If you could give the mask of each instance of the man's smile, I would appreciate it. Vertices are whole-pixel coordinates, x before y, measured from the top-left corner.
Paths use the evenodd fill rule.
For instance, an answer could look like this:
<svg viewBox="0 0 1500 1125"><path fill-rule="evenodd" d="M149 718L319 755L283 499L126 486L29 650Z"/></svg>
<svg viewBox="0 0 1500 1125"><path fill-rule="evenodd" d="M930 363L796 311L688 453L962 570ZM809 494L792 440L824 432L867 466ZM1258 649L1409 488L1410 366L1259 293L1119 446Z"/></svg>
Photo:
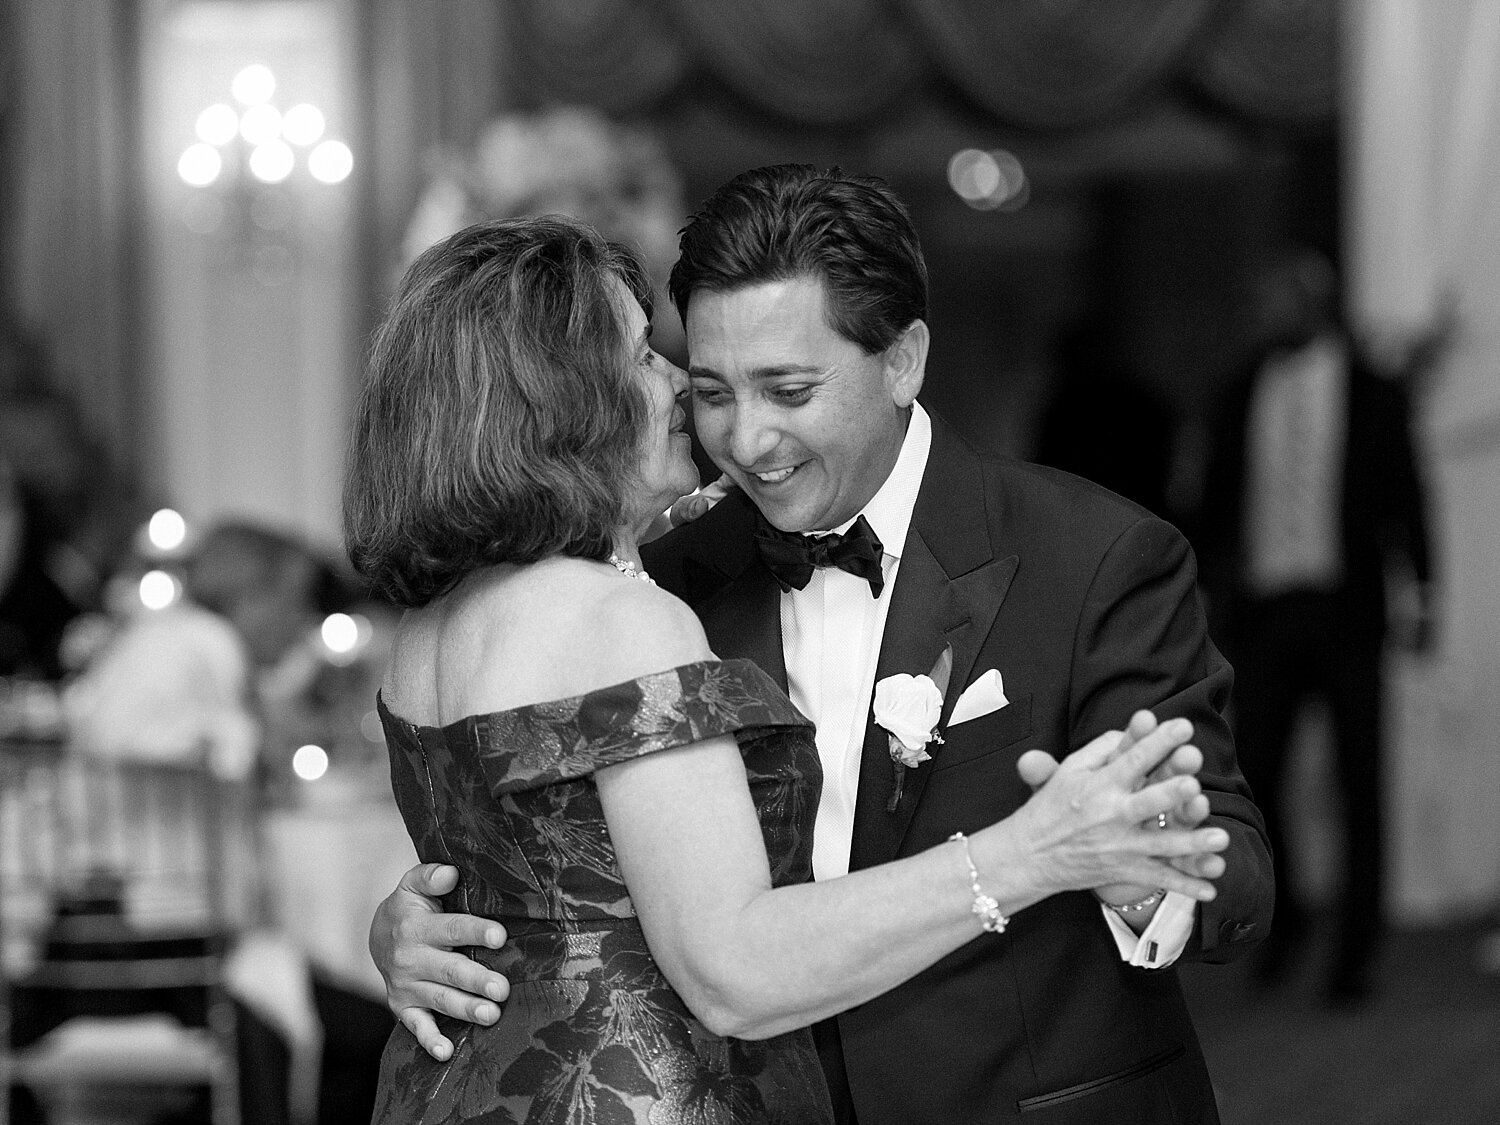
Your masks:
<svg viewBox="0 0 1500 1125"><path fill-rule="evenodd" d="M788 479L796 472L800 465L763 471L754 471L749 474L762 483L767 484L778 484Z"/></svg>

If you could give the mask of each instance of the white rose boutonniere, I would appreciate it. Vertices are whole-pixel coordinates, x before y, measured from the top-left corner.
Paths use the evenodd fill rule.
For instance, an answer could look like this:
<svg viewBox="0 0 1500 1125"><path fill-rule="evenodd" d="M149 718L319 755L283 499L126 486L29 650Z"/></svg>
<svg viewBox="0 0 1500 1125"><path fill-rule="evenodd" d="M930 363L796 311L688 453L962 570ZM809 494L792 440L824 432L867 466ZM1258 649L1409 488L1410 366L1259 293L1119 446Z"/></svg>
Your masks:
<svg viewBox="0 0 1500 1125"><path fill-rule="evenodd" d="M873 702L874 722L887 732L894 773L893 790L886 809L894 813L900 801L905 771L931 759L926 747L931 743L941 744L943 740L936 730L943 703L943 689L931 676L900 673L881 679L875 686ZM946 650L933 674L945 674L951 663L951 652Z"/></svg>

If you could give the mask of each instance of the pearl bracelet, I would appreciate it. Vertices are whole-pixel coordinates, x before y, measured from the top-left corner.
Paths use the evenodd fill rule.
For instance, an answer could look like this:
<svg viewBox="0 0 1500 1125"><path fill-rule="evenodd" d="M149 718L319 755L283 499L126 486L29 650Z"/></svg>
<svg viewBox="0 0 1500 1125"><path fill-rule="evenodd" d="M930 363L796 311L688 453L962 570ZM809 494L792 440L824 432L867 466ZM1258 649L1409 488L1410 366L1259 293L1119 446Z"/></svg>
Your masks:
<svg viewBox="0 0 1500 1125"><path fill-rule="evenodd" d="M962 844L965 862L968 868L973 899L971 910L979 919L984 932L999 934L1004 932L1009 920L1000 912L998 900L983 891L979 883L979 874L973 861L967 837L962 831L955 833L948 838L950 842L957 841Z"/></svg>
<svg viewBox="0 0 1500 1125"><path fill-rule="evenodd" d="M1166 893L1164 889L1158 889L1141 899L1130 903L1119 904L1103 902L1108 908L1122 914L1137 912L1145 910L1157 903Z"/></svg>

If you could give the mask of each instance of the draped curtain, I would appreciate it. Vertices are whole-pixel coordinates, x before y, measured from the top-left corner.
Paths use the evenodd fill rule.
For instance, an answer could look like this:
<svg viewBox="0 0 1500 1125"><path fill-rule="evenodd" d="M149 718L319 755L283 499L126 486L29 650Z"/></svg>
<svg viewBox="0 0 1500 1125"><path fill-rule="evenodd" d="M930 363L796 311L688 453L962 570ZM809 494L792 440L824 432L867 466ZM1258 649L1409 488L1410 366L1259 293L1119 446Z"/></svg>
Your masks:
<svg viewBox="0 0 1500 1125"><path fill-rule="evenodd" d="M1340 72L1336 57L1338 5L1334 0L1255 0L1225 5L1200 57L1193 61L1189 77L1196 89L1224 109L1245 119L1292 124L1326 121L1333 116L1339 94Z"/></svg>
<svg viewBox="0 0 1500 1125"><path fill-rule="evenodd" d="M812 5L800 0L754 0L748 3L703 4L700 0L667 0L666 6L690 46L694 58L746 98L773 114L812 126L851 124L875 118L906 93L921 69L921 59L910 42L906 29L890 16L881 0L838 0Z"/></svg>
<svg viewBox="0 0 1500 1125"><path fill-rule="evenodd" d="M1387 334L1421 330L1446 306L1455 318L1451 346L1424 388L1422 430L1436 517L1439 647L1433 658L1397 660L1392 711L1394 761L1388 788L1396 833L1392 848L1398 907L1419 918L1437 919L1488 912L1500 901L1500 821L1495 814L1495 795L1500 792L1500 619L1494 607L1500 580L1500 377L1500 198L1492 188L1500 174L1500 6L1489 0L1449 0L1441 4L1414 4L1406 0L1348 0L1350 49L1348 162L1352 315L1369 330Z"/></svg>
<svg viewBox="0 0 1500 1125"><path fill-rule="evenodd" d="M0 0L0 319L14 308L14 269L9 265L15 236L16 214L14 201L20 163L18 158L20 77L20 42L13 0Z"/></svg>
<svg viewBox="0 0 1500 1125"><path fill-rule="evenodd" d="M652 104L676 86L686 72L689 58L663 14L634 0L518 0L511 7L510 54L514 61L516 89L546 91L546 98L565 104L596 106L615 113L628 113Z"/></svg>
<svg viewBox="0 0 1500 1125"><path fill-rule="evenodd" d="M0 135L0 272L0 317L14 318L47 344L59 389L77 402L90 431L118 459L128 459L137 424L132 320L137 287L129 276L135 239L131 209L137 196L130 181L133 117L130 4L29 4L12 1L0 7Z"/></svg>
<svg viewBox="0 0 1500 1125"><path fill-rule="evenodd" d="M1122 115L1150 95L1175 86L1193 90L1227 114L1263 121L1327 121L1335 101L1334 18L1337 0L832 0L816 4L790 0L513 0L507 53L514 62L513 93L520 104L579 103L623 113L648 111L698 76L708 74L759 110L813 128L875 123L919 85L939 80L977 111L1016 126L1062 130Z"/></svg>
<svg viewBox="0 0 1500 1125"><path fill-rule="evenodd" d="M1069 127L1116 115L1175 72L1187 48L1195 43L1216 6L1203 0L1079 0L1073 3L995 3L985 0L899 0L904 19L922 36L933 64L979 107L1014 124L1043 128Z"/></svg>

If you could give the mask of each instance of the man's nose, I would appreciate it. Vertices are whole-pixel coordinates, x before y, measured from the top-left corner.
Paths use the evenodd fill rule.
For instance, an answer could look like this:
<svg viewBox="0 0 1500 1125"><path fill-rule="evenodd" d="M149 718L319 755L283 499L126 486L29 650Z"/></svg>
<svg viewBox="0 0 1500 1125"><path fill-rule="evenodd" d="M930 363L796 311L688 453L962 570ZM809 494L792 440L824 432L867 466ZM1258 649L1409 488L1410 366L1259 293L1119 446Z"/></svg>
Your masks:
<svg viewBox="0 0 1500 1125"><path fill-rule="evenodd" d="M731 455L738 466L747 469L758 467L772 452L779 441L779 433L766 414L752 402L734 406L729 423L729 446Z"/></svg>

